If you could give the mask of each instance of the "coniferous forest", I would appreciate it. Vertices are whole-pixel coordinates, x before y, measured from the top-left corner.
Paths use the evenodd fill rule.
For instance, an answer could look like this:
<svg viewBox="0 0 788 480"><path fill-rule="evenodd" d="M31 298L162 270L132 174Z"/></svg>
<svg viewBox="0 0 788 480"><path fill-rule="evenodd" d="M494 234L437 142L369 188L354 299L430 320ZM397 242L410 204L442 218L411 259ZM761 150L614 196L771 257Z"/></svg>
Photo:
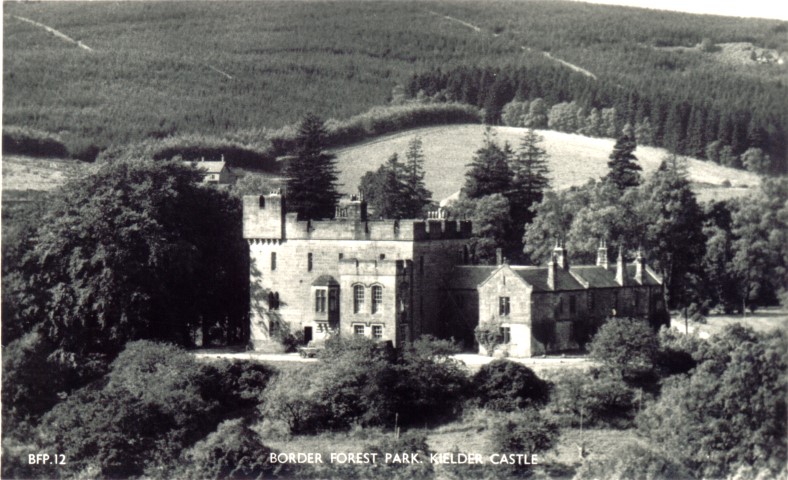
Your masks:
<svg viewBox="0 0 788 480"><path fill-rule="evenodd" d="M188 134L211 135L253 143L276 137L276 131L310 112L338 122L376 106L411 98L427 102L456 101L484 108L484 121L499 124L501 109L511 101L543 100L547 109L569 102L594 134L616 137L627 127L647 126L650 143L680 153L745 168L748 157L754 171L785 172L788 113L785 55L788 44L788 25L780 21L702 16L566 2L493 2L479 5L469 2L335 2L325 3L255 2L231 4L172 2L120 4L8 4L4 24L4 124L46 132L61 139L73 157L92 159L105 149L139 141ZM88 47L88 51L53 35L21 18L52 27ZM593 122L607 113L607 131L594 132ZM572 122L556 129L573 130Z"/></svg>

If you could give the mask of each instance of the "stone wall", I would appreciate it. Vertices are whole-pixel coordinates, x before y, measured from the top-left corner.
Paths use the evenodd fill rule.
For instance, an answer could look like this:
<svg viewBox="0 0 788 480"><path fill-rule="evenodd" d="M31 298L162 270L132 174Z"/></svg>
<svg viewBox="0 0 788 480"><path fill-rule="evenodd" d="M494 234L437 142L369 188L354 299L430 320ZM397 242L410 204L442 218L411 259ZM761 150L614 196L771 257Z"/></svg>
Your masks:
<svg viewBox="0 0 788 480"><path fill-rule="evenodd" d="M493 322L500 322L502 327L508 327L510 331L510 342L498 347L495 351L501 353L505 352L511 356L526 357L531 356L531 326L532 310L531 306L532 288L522 281L520 277L508 267L505 266L498 270L484 283L479 288L479 321L484 323ZM509 315L500 315L500 297L509 297ZM487 354L483 347L479 347L482 354Z"/></svg>

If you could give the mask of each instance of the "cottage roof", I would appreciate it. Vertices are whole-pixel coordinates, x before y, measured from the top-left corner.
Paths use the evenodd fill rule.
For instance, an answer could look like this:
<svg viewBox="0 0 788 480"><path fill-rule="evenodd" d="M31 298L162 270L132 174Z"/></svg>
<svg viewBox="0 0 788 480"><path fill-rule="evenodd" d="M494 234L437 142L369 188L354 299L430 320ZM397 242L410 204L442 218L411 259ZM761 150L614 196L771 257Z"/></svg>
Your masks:
<svg viewBox="0 0 788 480"><path fill-rule="evenodd" d="M575 290L580 290L585 287L567 271L560 268L556 268L555 277L555 290L548 287L548 267L511 267L522 279L533 287L534 291Z"/></svg>
<svg viewBox="0 0 788 480"><path fill-rule="evenodd" d="M204 173L209 174L214 174L219 173L224 170L225 166L225 161L201 161L199 162L185 162L188 164L193 166Z"/></svg>
<svg viewBox="0 0 788 480"><path fill-rule="evenodd" d="M339 284L331 275L323 275L319 276L316 280L312 282L312 286L339 286Z"/></svg>
<svg viewBox="0 0 788 480"><path fill-rule="evenodd" d="M583 265L581 266L570 266L570 272L578 278L588 288L613 288L619 286L616 280L616 275L615 266L606 268L601 266L589 265ZM632 272L630 276L634 276L634 266Z"/></svg>

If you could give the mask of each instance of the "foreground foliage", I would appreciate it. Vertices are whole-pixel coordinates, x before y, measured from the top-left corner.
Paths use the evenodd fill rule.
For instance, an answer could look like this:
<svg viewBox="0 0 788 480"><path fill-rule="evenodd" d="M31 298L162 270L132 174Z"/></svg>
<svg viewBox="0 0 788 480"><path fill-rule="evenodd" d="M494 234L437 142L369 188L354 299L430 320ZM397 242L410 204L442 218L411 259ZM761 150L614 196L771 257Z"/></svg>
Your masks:
<svg viewBox="0 0 788 480"><path fill-rule="evenodd" d="M666 382L659 400L645 410L638 420L640 431L653 442L664 447L672 457L681 460L696 476L719 477L734 473L738 466L746 466L775 475L783 468L788 457L785 441L788 410L785 393L788 388L788 341L781 330L766 334L756 333L750 329L738 325L727 328L720 334L714 336L698 352L699 364L689 375L672 377Z"/></svg>
<svg viewBox="0 0 788 480"><path fill-rule="evenodd" d="M3 283L14 301L3 312L3 344L7 343L30 331L39 330L62 352L73 355L116 354L128 340L140 338L167 340L183 345L192 345L198 329L205 345L214 337L220 342L241 340L246 328L244 301L248 296L248 261L245 244L240 237L240 203L228 194L199 185L200 173L177 162L129 161L105 165L95 174L69 183L50 196L45 214L30 237L24 239L13 281Z"/></svg>
<svg viewBox="0 0 788 480"><path fill-rule="evenodd" d="M371 426L419 425L438 422L455 417L461 410L469 382L467 377L456 361L447 356L457 350L450 342L422 338L396 352L364 339L345 340L337 338L330 341L320 369L304 368L298 370L296 375L280 376L267 391L261 409L264 418L283 423L291 433L313 433L324 430L348 430L352 425Z"/></svg>
<svg viewBox="0 0 788 480"><path fill-rule="evenodd" d="M248 416L255 411L248 406L255 404L272 373L266 367L250 364L238 367L198 363L191 354L175 346L145 341L131 342L112 364L106 377L76 392L58 404L42 418L38 430L41 448L58 450L70 460L61 470L73 474L87 473L104 477L124 477L144 475L169 476L180 463L179 459L183 451L214 430L223 419ZM251 453L248 443L257 438L245 430L235 430L229 425L204 442L231 442L226 436L239 435L240 451L234 453L238 468L244 469L244 462L253 462L255 458L244 458ZM190 453L207 468L220 469L229 467L220 460L201 453L205 444ZM247 466L253 470L260 465L253 463Z"/></svg>

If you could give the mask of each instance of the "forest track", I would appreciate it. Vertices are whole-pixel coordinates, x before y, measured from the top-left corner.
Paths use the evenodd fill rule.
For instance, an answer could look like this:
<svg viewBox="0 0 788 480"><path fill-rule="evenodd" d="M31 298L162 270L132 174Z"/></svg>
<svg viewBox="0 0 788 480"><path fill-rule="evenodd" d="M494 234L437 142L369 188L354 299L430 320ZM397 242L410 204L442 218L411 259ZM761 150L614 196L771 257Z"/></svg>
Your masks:
<svg viewBox="0 0 788 480"><path fill-rule="evenodd" d="M77 45L78 47L90 52L94 51L93 49L82 42L74 39L70 37L62 32L51 27L41 23L22 16L13 15L13 17L19 20L41 28L59 38L67 42Z"/></svg>
<svg viewBox="0 0 788 480"><path fill-rule="evenodd" d="M597 76L593 73L577 65L551 55L549 52L542 52L544 51L538 53L540 53L550 60L557 62L575 71L595 80L597 80ZM441 14L432 10L428 10L429 13L433 15L439 16L453 22L458 23L471 29L478 33L483 33L483 29L480 27L455 17ZM530 48L522 45L521 49L532 52L534 51ZM494 37L498 37L499 34L492 32L489 33Z"/></svg>

